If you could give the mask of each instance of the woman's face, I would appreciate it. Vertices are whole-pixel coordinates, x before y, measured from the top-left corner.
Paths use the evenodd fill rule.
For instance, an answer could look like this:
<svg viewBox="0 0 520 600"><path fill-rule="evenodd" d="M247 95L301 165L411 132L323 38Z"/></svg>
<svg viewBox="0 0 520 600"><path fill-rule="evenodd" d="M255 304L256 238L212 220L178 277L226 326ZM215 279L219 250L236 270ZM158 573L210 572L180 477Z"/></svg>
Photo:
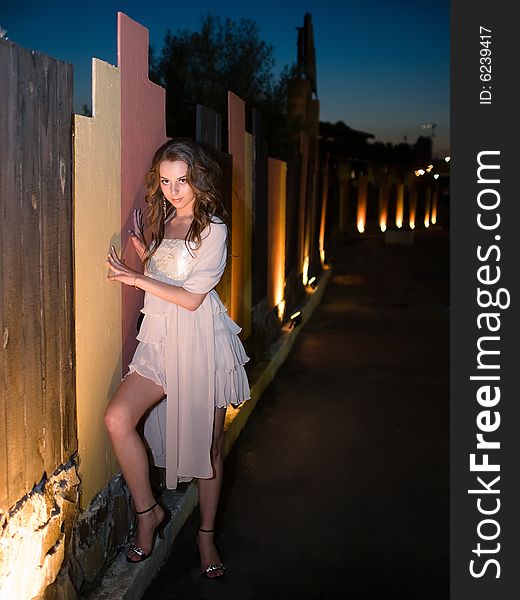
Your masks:
<svg viewBox="0 0 520 600"><path fill-rule="evenodd" d="M195 199L195 195L193 190L187 181L186 176L188 167L187 163L181 160L169 161L164 159L159 166L160 182L161 190L164 196L177 210L177 215L181 216L186 215L193 214L193 204Z"/></svg>

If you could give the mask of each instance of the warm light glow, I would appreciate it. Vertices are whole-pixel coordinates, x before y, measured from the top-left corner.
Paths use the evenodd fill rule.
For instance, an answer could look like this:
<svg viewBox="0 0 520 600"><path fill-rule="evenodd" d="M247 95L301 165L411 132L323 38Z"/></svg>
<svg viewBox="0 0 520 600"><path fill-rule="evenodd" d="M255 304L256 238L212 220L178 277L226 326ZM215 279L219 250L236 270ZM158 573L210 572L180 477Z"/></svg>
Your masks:
<svg viewBox="0 0 520 600"><path fill-rule="evenodd" d="M268 298L270 307L276 307L279 314L283 315L285 278L285 248L286 242L285 238L286 224L286 166L284 162L269 158L268 163L268 182L269 186L268 205L268 245L269 249L268 258Z"/></svg>
<svg viewBox="0 0 520 600"><path fill-rule="evenodd" d="M323 267L325 264L325 231L327 216L328 195L329 185L329 153L327 153L323 177L323 184L321 198L321 213L319 229L318 245L321 263Z"/></svg>
<svg viewBox="0 0 520 600"><path fill-rule="evenodd" d="M307 255L305 258L304 256L303 270L302 277L302 281L305 286L308 284L308 274L309 262L309 258Z"/></svg>
<svg viewBox="0 0 520 600"><path fill-rule="evenodd" d="M432 191L431 186L426 189L425 201L424 222L425 229L426 228L428 228L430 224L430 219Z"/></svg>
<svg viewBox="0 0 520 600"><path fill-rule="evenodd" d="M386 231L387 227L387 218L386 205L383 210L381 212L379 222L380 228L382 232Z"/></svg>
<svg viewBox="0 0 520 600"><path fill-rule="evenodd" d="M293 319L294 319L300 315L301 315L301 311L297 310L299 311L297 311L290 316L291 321Z"/></svg>
<svg viewBox="0 0 520 600"><path fill-rule="evenodd" d="M446 156L444 160L446 161L444 162L448 162L446 163L450 162L450 158L451 158L450 156Z"/></svg>
<svg viewBox="0 0 520 600"><path fill-rule="evenodd" d="M416 223L415 224L416 213L416 203L412 200L410 201L409 212L409 227L414 230Z"/></svg>
<svg viewBox="0 0 520 600"><path fill-rule="evenodd" d="M284 303L283 299L284 287L284 278L285 272L284 265L281 261L274 264L274 268L273 279L274 305L279 307L278 308L280 312L280 306ZM278 249L277 256L285 259L285 254L284 249L280 246ZM278 240L285 241L283 236L280 236ZM283 306L282 308L282 315L283 313Z"/></svg>
<svg viewBox="0 0 520 600"><path fill-rule="evenodd" d="M438 179L439 178L439 174L437 173L433 175L434 179Z"/></svg>
<svg viewBox="0 0 520 600"><path fill-rule="evenodd" d="M358 190L357 207L357 217L356 219L358 232L363 234L365 230L366 220L367 201L368 183L368 179L366 175L363 175L359 180Z"/></svg>
<svg viewBox="0 0 520 600"><path fill-rule="evenodd" d="M11 552L4 553L4 547L2 553L6 562L5 566L8 576L3 579L0 597L5 599L26 598L31 598L44 590L45 580L45 571L38 566L42 550L42 536L27 528L19 527L17 533L17 544L16 551L10 547ZM2 540L4 545L8 548L6 541Z"/></svg>
<svg viewBox="0 0 520 600"><path fill-rule="evenodd" d="M428 173L431 172L432 168L433 170L433 165L432 164L428 165L428 166L426 170Z"/></svg>
<svg viewBox="0 0 520 600"><path fill-rule="evenodd" d="M425 174L425 170L423 169L419 169L415 171L415 176L417 177L421 176Z"/></svg>
<svg viewBox="0 0 520 600"><path fill-rule="evenodd" d="M282 300L278 305L277 307L278 311L278 317L280 320L284 320L283 319L285 308L285 300Z"/></svg>
<svg viewBox="0 0 520 600"><path fill-rule="evenodd" d="M313 284L316 280L316 276L313 276L313 277L309 279L308 284L309 286Z"/></svg>
<svg viewBox="0 0 520 600"><path fill-rule="evenodd" d="M396 212L395 221L397 228L402 228L403 223L404 207L404 186L402 182L398 182L397 187L396 208Z"/></svg>
<svg viewBox="0 0 520 600"><path fill-rule="evenodd" d="M379 226L381 231L385 232L387 228L388 218L389 189L389 182L388 177L385 177L380 188L379 195Z"/></svg>
<svg viewBox="0 0 520 600"><path fill-rule="evenodd" d="M408 221L410 229L414 229L416 225L417 196L417 190L414 185L410 191L409 200Z"/></svg>
<svg viewBox="0 0 520 600"><path fill-rule="evenodd" d="M434 190L432 201L431 214L431 222L434 226L436 224L437 212L437 208L438 190Z"/></svg>

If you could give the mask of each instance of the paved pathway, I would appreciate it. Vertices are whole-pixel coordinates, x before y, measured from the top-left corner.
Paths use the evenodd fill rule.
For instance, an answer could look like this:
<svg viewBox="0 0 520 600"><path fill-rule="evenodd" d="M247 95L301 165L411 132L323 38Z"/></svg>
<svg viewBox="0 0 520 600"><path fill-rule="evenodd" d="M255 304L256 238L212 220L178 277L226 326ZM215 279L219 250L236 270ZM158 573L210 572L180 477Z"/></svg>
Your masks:
<svg viewBox="0 0 520 600"><path fill-rule="evenodd" d="M443 600L449 597L449 278L449 239L447 231L418 232L413 247L386 246L377 237L339 246L336 251L334 272L322 302L299 337L290 356L262 398L226 462L226 470L217 541L228 570L223 580L209 581L199 576L195 535L198 524L198 509L185 525L164 568L149 589L144 600L260 600L353 599Z"/></svg>

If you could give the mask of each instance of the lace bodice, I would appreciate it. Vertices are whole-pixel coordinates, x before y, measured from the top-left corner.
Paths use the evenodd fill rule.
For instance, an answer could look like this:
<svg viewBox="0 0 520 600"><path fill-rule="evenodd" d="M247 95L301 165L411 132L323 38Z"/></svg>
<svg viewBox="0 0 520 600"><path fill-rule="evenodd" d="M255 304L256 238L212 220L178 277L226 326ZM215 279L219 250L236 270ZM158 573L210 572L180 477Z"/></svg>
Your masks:
<svg viewBox="0 0 520 600"><path fill-rule="evenodd" d="M195 261L195 255L188 250L184 239L168 239L164 238L159 247L148 263L144 274L161 281L183 281L187 279L191 273L193 269Z"/></svg>

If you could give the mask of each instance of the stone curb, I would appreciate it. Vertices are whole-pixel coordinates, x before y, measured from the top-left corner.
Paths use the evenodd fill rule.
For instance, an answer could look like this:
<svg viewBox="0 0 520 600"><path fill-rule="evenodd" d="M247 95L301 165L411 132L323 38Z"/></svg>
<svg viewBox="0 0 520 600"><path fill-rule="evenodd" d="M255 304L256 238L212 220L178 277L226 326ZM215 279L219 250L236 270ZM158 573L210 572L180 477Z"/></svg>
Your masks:
<svg viewBox="0 0 520 600"><path fill-rule="evenodd" d="M198 502L197 486L193 480L186 488L184 492L166 491L161 495L161 502L172 512L172 518L165 530L165 539L155 545L152 556L141 563L133 565L126 562L126 545L108 569L100 585L88 596L87 600L140 600L170 554L175 538ZM280 338L273 344L264 360L256 367L251 376L251 399L236 409L230 407L226 413L224 448L224 456L228 454L255 407L259 399L272 380L290 352L300 331L321 301L323 294L332 272L329 268L322 273L317 288L309 294L302 309L302 323L294 328L284 327Z"/></svg>

